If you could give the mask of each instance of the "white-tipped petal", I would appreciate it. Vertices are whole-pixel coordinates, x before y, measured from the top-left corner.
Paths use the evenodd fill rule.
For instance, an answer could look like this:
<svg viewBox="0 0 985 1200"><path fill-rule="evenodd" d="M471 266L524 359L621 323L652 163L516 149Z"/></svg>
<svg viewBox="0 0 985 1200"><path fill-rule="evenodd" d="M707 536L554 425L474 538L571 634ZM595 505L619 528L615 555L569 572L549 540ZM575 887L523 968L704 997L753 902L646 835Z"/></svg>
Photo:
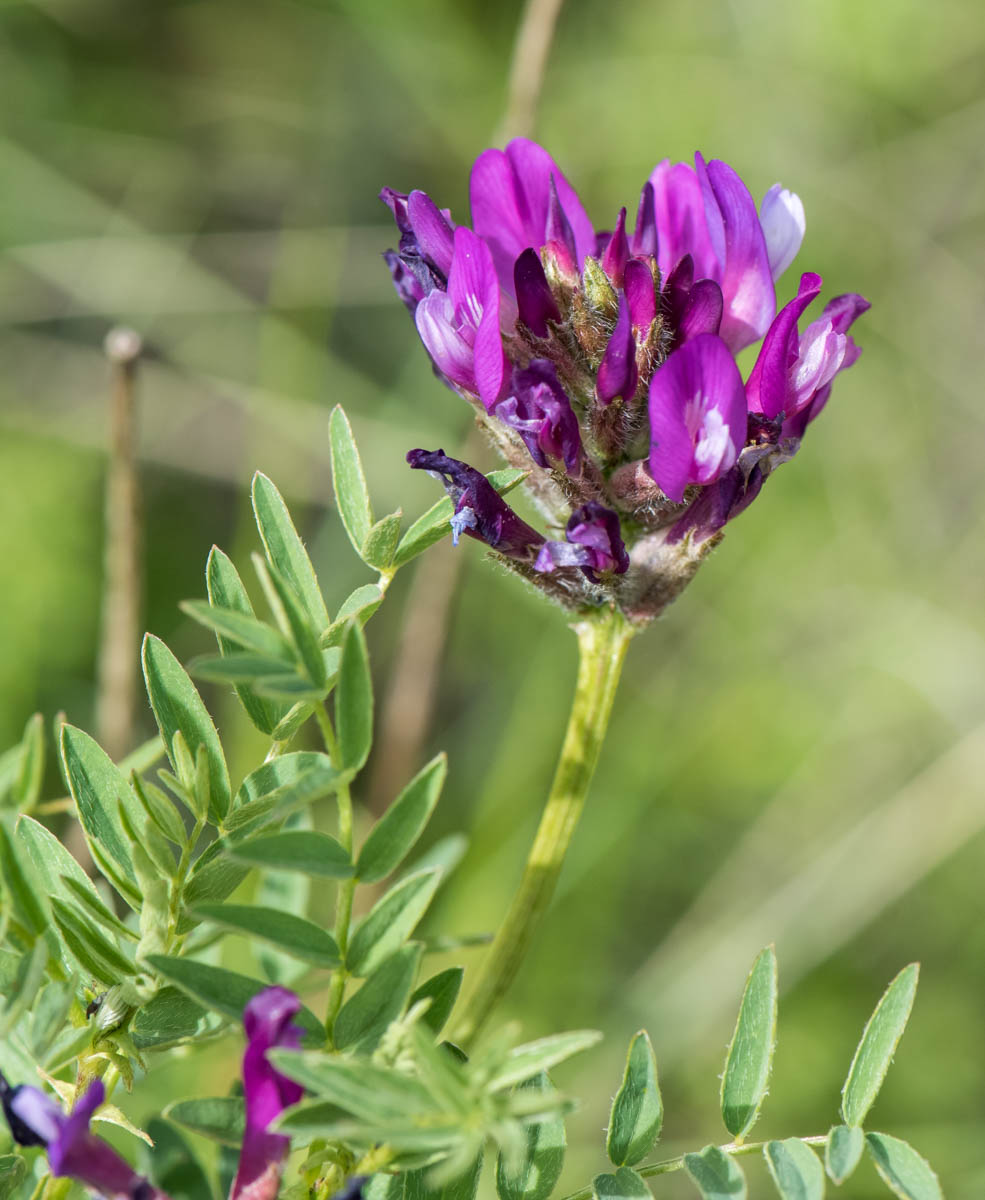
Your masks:
<svg viewBox="0 0 985 1200"><path fill-rule="evenodd" d="M774 281L778 280L792 262L800 248L806 228L804 208L799 196L777 183L768 190L761 205L760 221L766 244L770 269Z"/></svg>

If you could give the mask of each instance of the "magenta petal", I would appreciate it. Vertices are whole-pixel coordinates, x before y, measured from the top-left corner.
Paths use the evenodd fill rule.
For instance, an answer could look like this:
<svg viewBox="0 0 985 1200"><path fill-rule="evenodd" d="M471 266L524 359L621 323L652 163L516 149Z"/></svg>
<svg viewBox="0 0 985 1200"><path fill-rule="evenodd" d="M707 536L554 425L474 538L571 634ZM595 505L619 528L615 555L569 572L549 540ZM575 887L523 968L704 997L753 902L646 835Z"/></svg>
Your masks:
<svg viewBox="0 0 985 1200"><path fill-rule="evenodd" d="M855 320L870 308L872 304L859 294L851 293L838 296L832 299L825 307L822 315L830 320L835 331L839 333L846 333Z"/></svg>
<svg viewBox="0 0 985 1200"><path fill-rule="evenodd" d="M630 243L632 254L639 257L651 256L657 259L659 247L653 185L649 181L643 185L639 202L634 230Z"/></svg>
<svg viewBox="0 0 985 1200"><path fill-rule="evenodd" d="M713 160L708 164L707 177L722 217L725 249L724 270L720 278L724 302L721 336L735 353L764 335L776 312L775 290L763 232L752 197L736 173L724 162Z"/></svg>
<svg viewBox="0 0 985 1200"><path fill-rule="evenodd" d="M696 282L689 292L678 327L681 341L686 341L702 333L719 334L723 311L723 296L721 287L713 280L704 279Z"/></svg>
<svg viewBox="0 0 985 1200"><path fill-rule="evenodd" d="M720 278L720 264L712 246L701 187L695 172L689 165L682 163L672 165L665 159L654 170L650 178L654 193L657 233L659 242L658 263L662 274L666 279L685 255L692 256L698 277Z"/></svg>
<svg viewBox="0 0 985 1200"><path fill-rule="evenodd" d="M654 281L649 265L643 260L634 258L627 263L624 273L624 289L633 328L640 331L641 337L645 337L656 314L656 295Z"/></svg>
<svg viewBox="0 0 985 1200"><path fill-rule="evenodd" d="M747 411L741 378L733 357L722 339L712 334L700 334L673 352L655 373L650 383L649 404L651 436L650 467L652 476L671 501L680 502L689 483L711 484L733 465L746 438Z"/></svg>
<svg viewBox="0 0 985 1200"><path fill-rule="evenodd" d="M422 254L433 263L446 278L451 268L453 253L453 230L433 201L426 193L415 189L407 198L407 213Z"/></svg>
<svg viewBox="0 0 985 1200"><path fill-rule="evenodd" d="M789 371L797 356L798 348L797 322L804 311L820 292L822 281L821 276L806 272L801 278L797 295L780 312L770 326L747 384L746 393L750 411L760 412L772 420L787 409L791 401Z"/></svg>
<svg viewBox="0 0 985 1200"><path fill-rule="evenodd" d="M490 250L483 239L461 225L455 230L453 264L448 280L448 296L454 307L455 319L465 339L472 338L474 386L487 410L500 398L507 367L500 331L500 297L499 284Z"/></svg>
<svg viewBox="0 0 985 1200"><path fill-rule="evenodd" d="M619 395L628 402L636 392L638 373L636 362L636 347L628 305L624 294L620 293L617 320L597 373L597 394L601 403L608 404Z"/></svg>
<svg viewBox="0 0 985 1200"><path fill-rule="evenodd" d="M547 337L549 330L548 321L560 322L561 315L549 285L539 256L533 248L527 248L518 257L514 265L514 279L519 319L538 337Z"/></svg>
<svg viewBox="0 0 985 1200"><path fill-rule="evenodd" d="M478 156L472 168L470 183L470 203L474 229L488 243L499 278L505 289L511 288L514 261L521 251L534 243L526 237L526 211L521 212L515 176L511 163L502 150L488 149Z"/></svg>
<svg viewBox="0 0 985 1200"><path fill-rule="evenodd" d="M471 392L476 391L473 348L459 330L453 302L445 292L436 289L418 302L414 316L419 335L438 370L452 383Z"/></svg>
<svg viewBox="0 0 985 1200"><path fill-rule="evenodd" d="M541 241L528 243L537 246L544 244L549 212L551 182L553 178L562 209L573 234L579 270L583 267L585 256L593 252L595 244L594 228L585 211L576 192L549 153L537 143L524 138L512 139L506 148L506 153L526 198L529 213Z"/></svg>

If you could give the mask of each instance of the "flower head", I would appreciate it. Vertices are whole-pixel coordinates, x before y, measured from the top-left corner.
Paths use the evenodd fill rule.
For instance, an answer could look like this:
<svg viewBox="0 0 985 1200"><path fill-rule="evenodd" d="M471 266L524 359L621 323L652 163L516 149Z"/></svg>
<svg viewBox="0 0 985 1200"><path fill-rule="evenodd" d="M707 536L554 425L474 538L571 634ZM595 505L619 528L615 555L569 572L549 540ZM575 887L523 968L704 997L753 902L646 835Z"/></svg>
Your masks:
<svg viewBox="0 0 985 1200"><path fill-rule="evenodd" d="M438 372L475 408L480 426L512 465L527 471L525 487L551 527L566 534L552 541L521 519L476 470L439 452L411 451L410 465L438 473L456 504L452 530L483 541L544 591L577 609L601 603L617 604L634 621L650 620L679 592L726 524L752 502L773 470L796 453L807 427L828 401L834 377L859 357L848 328L869 305L857 294L840 295L801 333L797 323L822 286L819 275L804 274L796 296L777 314L775 283L792 263L806 232L803 204L795 194L775 183L759 206L731 166L696 153L693 164L659 162L643 185L630 229L629 206L620 209L611 231L596 230L570 182L546 149L519 138L502 150L485 150L473 165L470 187L473 229L458 225L422 193L383 192L400 231L400 249L388 256L398 292L414 311L418 330ZM759 357L745 384L734 355L762 338Z"/></svg>

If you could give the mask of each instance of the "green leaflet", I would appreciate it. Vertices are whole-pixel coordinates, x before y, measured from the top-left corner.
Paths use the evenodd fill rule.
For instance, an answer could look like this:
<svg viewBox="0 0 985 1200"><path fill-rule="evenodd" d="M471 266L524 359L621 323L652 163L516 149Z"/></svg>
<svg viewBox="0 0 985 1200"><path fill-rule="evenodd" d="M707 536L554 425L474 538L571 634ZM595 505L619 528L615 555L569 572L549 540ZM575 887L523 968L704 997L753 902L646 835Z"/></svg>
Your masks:
<svg viewBox="0 0 985 1200"><path fill-rule="evenodd" d="M825 1147L825 1165L828 1175L836 1185L842 1184L854 1171L859 1161L865 1145L864 1133L859 1127L842 1125L837 1125L830 1130Z"/></svg>
<svg viewBox="0 0 985 1200"><path fill-rule="evenodd" d="M360 625L354 622L343 642L335 700L336 727L342 766L356 772L365 764L371 748L373 728L373 694L365 636Z"/></svg>
<svg viewBox="0 0 985 1200"><path fill-rule="evenodd" d="M193 1039L206 1031L211 1021L206 1010L177 987L167 986L159 990L151 999L136 1012L131 1028L131 1033L138 1050L170 1045Z"/></svg>
<svg viewBox="0 0 985 1200"><path fill-rule="evenodd" d="M225 845L225 852L236 861L254 866L265 867L272 869L301 871L307 874L329 878L349 878L354 869L348 854L339 842L329 835L312 831L288 830L271 834L263 834Z"/></svg>
<svg viewBox="0 0 985 1200"><path fill-rule="evenodd" d="M696 1186L704 1200L746 1200L748 1193L745 1178L737 1162L714 1145L709 1145L699 1153L685 1154L684 1159L684 1169Z"/></svg>
<svg viewBox="0 0 985 1200"><path fill-rule="evenodd" d="M245 1112L242 1098L230 1096L184 1100L172 1103L163 1111L165 1117L200 1135L223 1144L239 1147L242 1142L245 1129Z"/></svg>
<svg viewBox="0 0 985 1200"><path fill-rule="evenodd" d="M823 1200L825 1187L824 1170L820 1160L807 1144L797 1138L789 1138L782 1141L769 1141L764 1148L764 1156L772 1179L782 1200Z"/></svg>
<svg viewBox="0 0 985 1200"><path fill-rule="evenodd" d="M362 986L342 1007L335 1022L332 1038L338 1050L357 1047L366 1052L372 1050L389 1024L401 1014L412 989L421 955L421 946L411 943L400 948L372 972Z"/></svg>
<svg viewBox="0 0 985 1200"><path fill-rule="evenodd" d="M496 1189L500 1200L547 1200L557 1183L563 1167L566 1144L565 1128L562 1116L556 1116L526 1126L523 1156L518 1164L512 1167L500 1153L496 1166ZM546 1074L542 1073L520 1085L526 1090L552 1096L554 1091Z"/></svg>
<svg viewBox="0 0 985 1200"><path fill-rule="evenodd" d="M441 880L440 868L433 868L405 878L386 893L357 927L350 943L346 956L347 965L352 973L358 976L368 974L406 941L425 913Z"/></svg>
<svg viewBox="0 0 985 1200"><path fill-rule="evenodd" d="M496 1091L521 1083L533 1076L598 1043L602 1036L598 1031L583 1030L562 1033L545 1037L518 1047L508 1053L504 1063L489 1082L489 1091Z"/></svg>
<svg viewBox="0 0 985 1200"><path fill-rule="evenodd" d="M447 1022L459 993L464 975L464 967L451 967L429 978L414 991L408 1002L408 1008L412 1008L418 1002L427 999L431 1004L421 1019L423 1024L437 1035Z"/></svg>
<svg viewBox="0 0 985 1200"><path fill-rule="evenodd" d="M443 753L433 759L411 780L373 828L363 844L356 866L356 874L362 882L376 882L395 870L413 847L428 822L440 795L447 773L447 759Z"/></svg>
<svg viewBox="0 0 985 1200"><path fill-rule="evenodd" d="M210 819L217 825L229 810L231 799L228 771L215 726L190 678L167 647L160 639L148 634L144 640L142 655L147 692L171 762L180 779L181 773L173 746L176 733L180 732L192 756L196 756L200 746L204 747L208 762L209 801L208 808Z"/></svg>
<svg viewBox="0 0 985 1200"><path fill-rule="evenodd" d="M725 1126L734 1137L744 1137L754 1124L767 1089L776 1037L777 985L777 967L774 949L770 946L763 950L757 958L747 979L733 1036L728 1052L721 1086L721 1110Z"/></svg>
<svg viewBox="0 0 985 1200"><path fill-rule="evenodd" d="M659 1089L655 1056L647 1032L640 1030L631 1041L622 1085L612 1104L607 1139L607 1154L615 1166L634 1166L648 1154L659 1136L663 1118L662 1100Z"/></svg>
<svg viewBox="0 0 985 1200"><path fill-rule="evenodd" d="M628 1167L622 1166L613 1174L604 1173L597 1176L593 1181L592 1187L595 1200L646 1200L651 1194L645 1180L635 1171Z"/></svg>
<svg viewBox="0 0 985 1200"><path fill-rule="evenodd" d="M878 1133L865 1134L867 1150L880 1176L894 1194L904 1200L943 1200L943 1194L937 1176L926 1160L906 1142L890 1135Z"/></svg>
<svg viewBox="0 0 985 1200"><path fill-rule="evenodd" d="M192 917L211 921L232 932L243 934L266 943L293 957L318 966L331 968L339 964L339 950L333 937L313 922L289 912L257 905L200 905L191 912Z"/></svg>
<svg viewBox="0 0 985 1200"><path fill-rule="evenodd" d="M912 1009L919 975L919 964L913 963L903 969L890 983L865 1027L842 1091L841 1113L846 1125L861 1126L878 1094Z"/></svg>
<svg viewBox="0 0 985 1200"><path fill-rule="evenodd" d="M212 1188L204 1171L184 1137L168 1122L155 1116L148 1124L147 1131L154 1144L152 1150L145 1153L145 1170L154 1185L166 1194L186 1200L214 1200Z"/></svg>
<svg viewBox="0 0 985 1200"><path fill-rule="evenodd" d="M356 551L361 556L369 533L374 524L374 516L364 473L349 421L341 405L332 410L329 425L329 434L333 487L340 517L349 539Z"/></svg>
<svg viewBox="0 0 985 1200"><path fill-rule="evenodd" d="M286 505L276 487L268 477L259 472L254 476L252 494L256 522L269 561L299 600L307 618L317 635L329 626L329 617L313 566L294 525Z"/></svg>

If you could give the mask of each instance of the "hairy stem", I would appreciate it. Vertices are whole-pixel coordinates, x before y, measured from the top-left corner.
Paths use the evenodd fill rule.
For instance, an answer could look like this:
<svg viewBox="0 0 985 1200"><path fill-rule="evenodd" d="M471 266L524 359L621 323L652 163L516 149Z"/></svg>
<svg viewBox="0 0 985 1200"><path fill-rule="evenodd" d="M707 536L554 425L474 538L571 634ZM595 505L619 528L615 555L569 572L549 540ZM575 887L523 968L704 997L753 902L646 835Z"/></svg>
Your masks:
<svg viewBox="0 0 985 1200"><path fill-rule="evenodd" d="M339 883L337 892L334 934L342 962L332 976L325 1022L328 1039L333 1040L335 1022L344 1000L347 975L344 963L348 945L356 880L352 877ZM353 810L349 784L345 783L340 786L337 792L337 799L339 819L339 842L351 856L353 845ZM315 707L315 714L322 733L326 748L334 766L339 769L340 763L338 741L328 713L323 704Z"/></svg>
<svg viewBox="0 0 985 1200"><path fill-rule="evenodd" d="M606 609L586 616L573 626L578 639L579 665L571 712L554 779L518 890L468 996L451 1038L467 1049L512 984L540 920L549 905L569 845L583 807L606 732L628 642L635 632L618 611Z"/></svg>

